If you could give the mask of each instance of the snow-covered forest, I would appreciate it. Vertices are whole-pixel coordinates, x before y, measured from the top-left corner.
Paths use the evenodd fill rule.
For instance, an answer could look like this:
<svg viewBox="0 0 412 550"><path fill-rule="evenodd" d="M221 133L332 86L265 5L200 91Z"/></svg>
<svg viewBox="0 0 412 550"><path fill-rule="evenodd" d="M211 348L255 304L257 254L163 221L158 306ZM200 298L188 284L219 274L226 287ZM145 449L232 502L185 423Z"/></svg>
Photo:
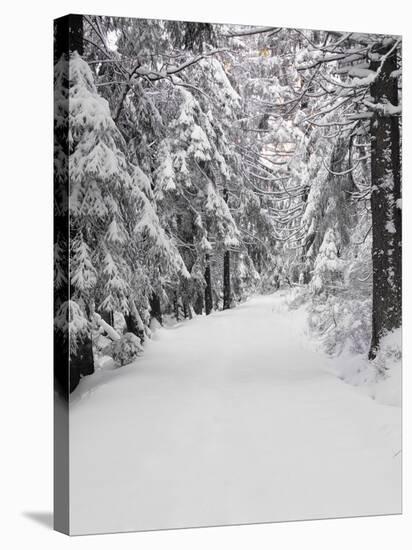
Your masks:
<svg viewBox="0 0 412 550"><path fill-rule="evenodd" d="M203 524L397 512L400 492L401 224L401 40L398 36L91 16L70 16L70 30L64 19L56 21L55 60L55 342L69 346L70 377L63 367L56 375L63 387L69 382L72 395L75 472L81 472L73 510L80 533L88 529L87 518L98 532L104 523L114 530L190 525ZM202 515L202 504L194 505L192 516L187 501L172 514L166 503L177 500L178 481L159 509L162 492L151 494L149 461L141 466L148 476L145 506L123 512L122 520L110 522L114 511L101 503L91 520L85 489L102 503L98 478L84 469L84 448L88 446L94 475L105 477L108 455L111 466L129 473L111 489L120 502L130 481L131 458L141 448L132 435L138 432L149 448L155 433L164 440L186 433L194 447L214 417L221 430L200 459L206 470L188 468L189 484L207 474L199 491L213 499L214 484L213 453L242 454L238 422L247 430L251 405L258 419L247 432L258 447L282 414L286 423L293 400L301 404L277 436L288 463L299 458L303 449L287 439L293 431L302 441L311 432L319 454L301 471L315 483L306 487L303 477L283 500L287 510L274 518L272 497L281 489L268 483L270 445L258 456L247 454L229 475L228 494L239 504L229 512L229 501ZM248 461L255 460L262 469L261 492L270 491L248 517L236 477L246 479ZM170 470L178 471L187 450L164 446L158 438L150 460L156 461L172 448ZM221 411L223 397L239 411L234 418ZM329 512L325 502L332 487L339 502ZM337 466L344 452L347 459L345 474ZM314 496L324 475L325 494ZM122 457L109 454L112 446L123 451ZM109 430L105 443L96 434ZM367 454L358 442L367 439ZM133 513L145 518L134 524ZM122 412L112 403L123 402ZM249 497L258 488L245 489ZM169 466L162 464L165 480Z"/></svg>

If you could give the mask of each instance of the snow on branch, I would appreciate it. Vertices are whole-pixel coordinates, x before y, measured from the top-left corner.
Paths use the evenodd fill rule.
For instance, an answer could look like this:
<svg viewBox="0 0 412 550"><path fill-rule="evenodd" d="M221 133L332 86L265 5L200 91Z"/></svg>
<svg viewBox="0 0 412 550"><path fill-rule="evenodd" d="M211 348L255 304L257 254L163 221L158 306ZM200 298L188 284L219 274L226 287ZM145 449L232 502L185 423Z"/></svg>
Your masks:
<svg viewBox="0 0 412 550"><path fill-rule="evenodd" d="M355 165L348 169L340 172L336 172L331 170L327 165L324 159L322 159L322 162L326 170L331 174L335 176L343 176L348 174L354 171L359 165L361 161L369 159L370 158L369 154L358 159Z"/></svg>
<svg viewBox="0 0 412 550"><path fill-rule="evenodd" d="M180 65L176 67L171 67L163 71L156 71L152 69L143 67L140 67L134 72L139 76L145 77L152 81L161 80L159 79L167 78L180 72L204 59L215 55L221 53L230 51L226 48L222 48L220 49L212 50L212 51L200 54L188 60Z"/></svg>
<svg viewBox="0 0 412 550"><path fill-rule="evenodd" d="M275 27L263 27L259 28L253 27L249 29L235 33L229 33L225 35L228 37L234 37L247 36L254 35L262 33L266 33L270 32L272 34L276 33L281 31L281 28Z"/></svg>
<svg viewBox="0 0 412 550"><path fill-rule="evenodd" d="M113 327L103 320L99 313L94 313L94 318L97 323L102 331L106 333L109 338L114 341L120 340L121 336L118 333Z"/></svg>
<svg viewBox="0 0 412 550"><path fill-rule="evenodd" d="M369 100L364 100L363 102L365 106L366 106L373 111L384 117L389 116L396 116L401 115L402 109L401 105L396 105L398 106L393 105L390 101L386 100L381 103L374 103L367 101Z"/></svg>

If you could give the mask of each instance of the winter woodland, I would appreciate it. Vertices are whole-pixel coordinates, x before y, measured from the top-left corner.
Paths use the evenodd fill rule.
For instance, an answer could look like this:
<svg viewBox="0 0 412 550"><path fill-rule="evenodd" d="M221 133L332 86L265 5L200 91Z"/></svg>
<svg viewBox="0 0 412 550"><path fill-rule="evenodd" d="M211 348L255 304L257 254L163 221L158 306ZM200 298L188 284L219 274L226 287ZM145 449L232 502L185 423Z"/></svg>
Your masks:
<svg viewBox="0 0 412 550"><path fill-rule="evenodd" d="M55 334L57 344L67 345L70 358L69 380L63 367L55 373L62 387L71 384L72 527L78 533L388 513L400 512L401 262L401 38L396 36L92 16L70 16L68 53L62 20L56 22L55 59Z"/></svg>

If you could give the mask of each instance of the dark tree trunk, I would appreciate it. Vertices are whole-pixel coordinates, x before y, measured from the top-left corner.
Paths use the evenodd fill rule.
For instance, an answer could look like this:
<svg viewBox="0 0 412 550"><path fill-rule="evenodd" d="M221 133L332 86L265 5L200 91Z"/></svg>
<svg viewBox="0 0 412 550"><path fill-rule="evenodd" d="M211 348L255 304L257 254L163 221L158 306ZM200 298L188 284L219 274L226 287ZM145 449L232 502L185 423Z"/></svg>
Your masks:
<svg viewBox="0 0 412 550"><path fill-rule="evenodd" d="M77 387L81 376L89 375L94 372L94 363L92 343L91 335L89 334L78 343L76 353L70 355L70 393Z"/></svg>
<svg viewBox="0 0 412 550"><path fill-rule="evenodd" d="M75 353L69 354L69 338L55 332L54 341L55 378L59 392L62 393L66 388L69 394L79 385L80 377L94 373L94 364L91 338L85 337L79 344ZM69 368L64 368L65 365L69 365Z"/></svg>
<svg viewBox="0 0 412 550"><path fill-rule="evenodd" d="M101 311L99 313L104 321L110 325L110 326L114 327L114 315L112 311Z"/></svg>
<svg viewBox="0 0 412 550"><path fill-rule="evenodd" d="M69 392L72 392L78 385L81 377L95 373L94 372L94 362L91 327L76 340L76 347L75 351L69 352L69 379L64 381L68 383ZM65 335L60 335L58 339L62 338L68 341L68 345L70 349L70 334ZM86 307L86 317L90 319L90 312Z"/></svg>
<svg viewBox="0 0 412 550"><path fill-rule="evenodd" d="M230 268L230 251L226 250L224 254L223 267L223 310L230 309L231 305L231 291ZM223 191L223 197L226 203L228 202L228 190L225 188Z"/></svg>
<svg viewBox="0 0 412 550"><path fill-rule="evenodd" d="M211 273L210 262L210 258L208 254L206 254L206 266L204 276L206 284L205 291L205 311L206 315L210 314L212 310L213 306L212 292Z"/></svg>
<svg viewBox="0 0 412 550"><path fill-rule="evenodd" d="M141 329L138 320L135 315L131 311L130 313L124 316L125 317L126 327L127 332L133 333L134 334L140 338L141 342L144 342L144 336L145 338L144 330Z"/></svg>
<svg viewBox="0 0 412 550"><path fill-rule="evenodd" d="M87 331L82 337L78 343L75 352L70 354L70 392L72 392L78 384L81 377L95 373L94 372L94 361L92 339L92 335L90 325ZM91 313L89 308L86 304L85 309L85 314L88 319L90 319ZM73 290L71 287L71 294L73 294Z"/></svg>
<svg viewBox="0 0 412 550"><path fill-rule="evenodd" d="M371 120L371 177L372 189L371 196L372 230L373 297L372 326L372 337L369 358L373 359L376 355L381 337L386 333L401 326L401 213L399 201L401 194L400 141L399 117L389 115L378 108ZM387 100L393 105L398 105L398 88L396 78L391 77L391 73L397 69L396 52L393 52L384 62L378 78L371 86L371 94L375 104L384 104ZM387 54L392 45L378 47L375 53L382 55ZM381 61L372 61L370 68L376 72Z"/></svg>
<svg viewBox="0 0 412 550"><path fill-rule="evenodd" d="M150 298L151 316L154 318L162 325L163 323L162 318L161 305L160 300L157 294L153 292L151 299Z"/></svg>
<svg viewBox="0 0 412 550"><path fill-rule="evenodd" d="M189 318L187 317L191 318L190 313L190 308L188 304L187 300L183 299L183 314L185 319Z"/></svg>
<svg viewBox="0 0 412 550"><path fill-rule="evenodd" d="M204 302L203 297L201 293L198 293L195 299L193 304L193 308L195 312L197 315L201 315L203 311L203 304Z"/></svg>
<svg viewBox="0 0 412 550"><path fill-rule="evenodd" d="M177 292L174 292L173 307L174 305L174 313L176 321L179 321L179 309L178 296Z"/></svg>
<svg viewBox="0 0 412 550"><path fill-rule="evenodd" d="M227 249L224 254L224 258L223 265L224 269L223 278L223 309L230 309L231 305L231 293L230 270L230 253Z"/></svg>
<svg viewBox="0 0 412 550"><path fill-rule="evenodd" d="M187 281L183 281L182 286L182 300L183 314L185 319L192 319L192 302L193 288L193 284L188 283ZM193 266L190 266L190 270L191 268Z"/></svg>

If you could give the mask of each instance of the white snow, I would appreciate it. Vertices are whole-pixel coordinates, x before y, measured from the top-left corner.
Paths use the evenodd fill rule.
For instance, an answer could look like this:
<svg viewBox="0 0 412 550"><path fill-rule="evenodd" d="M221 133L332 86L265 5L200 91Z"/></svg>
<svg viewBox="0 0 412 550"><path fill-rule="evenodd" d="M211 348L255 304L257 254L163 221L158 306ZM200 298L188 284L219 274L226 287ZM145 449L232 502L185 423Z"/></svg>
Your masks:
<svg viewBox="0 0 412 550"><path fill-rule="evenodd" d="M254 298L236 308L158 330L156 339L145 345L145 354L132 365L98 374L98 385L90 389L93 376L85 379L74 392L70 412L70 449L71 533L76 534L273 521L397 513L401 512L401 408L382 405L337 378L330 368L331 360L313 349L305 331L306 320L304 310L286 311L281 292L274 295Z"/></svg>
<svg viewBox="0 0 412 550"><path fill-rule="evenodd" d="M385 227L385 228L388 233L395 234L396 232L395 226L393 221L391 220L390 220L386 222Z"/></svg>
<svg viewBox="0 0 412 550"><path fill-rule="evenodd" d="M113 327L103 320L101 316L96 311L94 314L94 319L100 327L102 331L106 333L109 338L113 341L115 341L120 340L121 336L119 334Z"/></svg>

